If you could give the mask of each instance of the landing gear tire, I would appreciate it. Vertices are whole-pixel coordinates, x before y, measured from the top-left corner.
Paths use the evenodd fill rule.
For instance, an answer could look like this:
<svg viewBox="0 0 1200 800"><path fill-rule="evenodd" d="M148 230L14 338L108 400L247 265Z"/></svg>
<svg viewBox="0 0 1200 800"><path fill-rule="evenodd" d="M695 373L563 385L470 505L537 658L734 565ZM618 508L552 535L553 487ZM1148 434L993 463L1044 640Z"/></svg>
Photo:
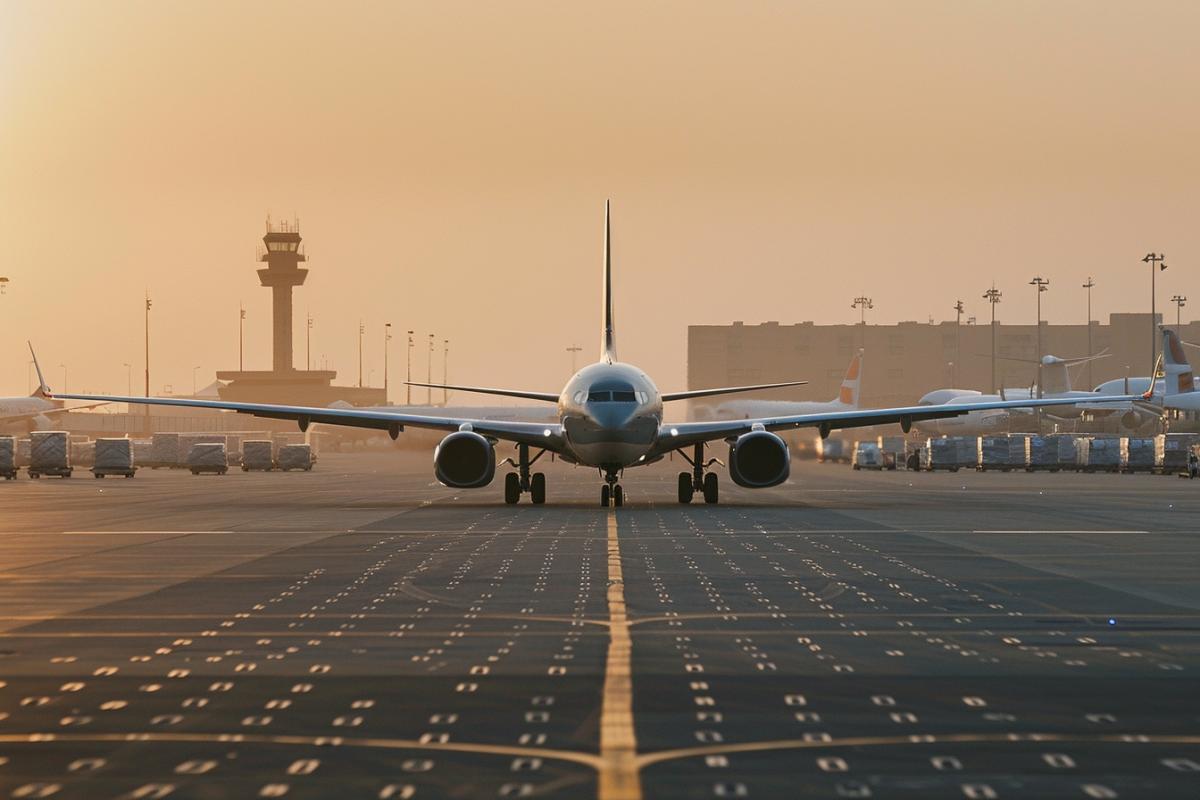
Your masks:
<svg viewBox="0 0 1200 800"><path fill-rule="evenodd" d="M606 484L602 486L600 503L602 507L609 507L610 503L610 487Z"/></svg>
<svg viewBox="0 0 1200 800"><path fill-rule="evenodd" d="M515 504L519 502L521 492L520 479L516 473L508 473L505 477L504 499L506 504Z"/></svg>
<svg viewBox="0 0 1200 800"><path fill-rule="evenodd" d="M530 491L531 503L539 505L545 503L546 491L546 483L544 473L535 473L531 476Z"/></svg>
<svg viewBox="0 0 1200 800"><path fill-rule="evenodd" d="M705 475L703 481L703 496L706 504L717 504L719 499L718 476L714 473L710 472Z"/></svg>
<svg viewBox="0 0 1200 800"><path fill-rule="evenodd" d="M679 503L684 504L690 503L693 496L692 477L690 473L681 471L678 475L678 499Z"/></svg>
<svg viewBox="0 0 1200 800"><path fill-rule="evenodd" d="M612 499L614 508L623 506L624 496L623 487L619 485L615 485L612 490Z"/></svg>

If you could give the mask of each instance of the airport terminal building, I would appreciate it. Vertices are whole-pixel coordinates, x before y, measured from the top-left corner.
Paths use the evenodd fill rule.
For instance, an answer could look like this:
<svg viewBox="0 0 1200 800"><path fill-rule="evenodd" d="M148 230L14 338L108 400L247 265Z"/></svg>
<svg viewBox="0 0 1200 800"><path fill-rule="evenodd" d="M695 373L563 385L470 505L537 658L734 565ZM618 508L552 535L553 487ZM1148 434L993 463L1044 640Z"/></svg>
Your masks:
<svg viewBox="0 0 1200 800"><path fill-rule="evenodd" d="M834 398L852 355L860 347L865 350L862 403L866 407L911 404L933 388L953 387L989 391L992 387L992 326L988 324L902 322L892 325L817 325L811 322L746 324L738 320L730 325L695 325L688 328L688 389L806 379L809 386L771 392L772 399L825 400ZM1106 380L1150 374L1152 333L1149 313L1114 313L1106 323L1092 321L1090 326L1041 323L1042 353L1070 359L1108 350L1109 356L1072 369L1073 388L1089 389ZM1027 387L1035 381L1038 335L1037 326L1003 324L995 323L996 380L999 387ZM1200 343L1200 323L1188 322L1179 327L1182 340Z"/></svg>

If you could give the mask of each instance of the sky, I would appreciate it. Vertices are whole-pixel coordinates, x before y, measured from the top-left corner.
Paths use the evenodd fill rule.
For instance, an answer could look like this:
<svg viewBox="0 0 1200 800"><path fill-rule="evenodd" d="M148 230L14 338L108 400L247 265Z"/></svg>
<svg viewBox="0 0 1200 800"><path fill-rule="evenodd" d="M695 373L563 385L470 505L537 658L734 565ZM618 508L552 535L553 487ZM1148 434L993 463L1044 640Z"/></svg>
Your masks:
<svg viewBox="0 0 1200 800"><path fill-rule="evenodd" d="M997 317L1026 324L1035 321L1034 275L1051 280L1042 311L1053 322L1083 322L1087 276L1094 277L1093 316L1150 309L1147 251L1168 256L1157 285L1160 310L1174 293L1200 298L1194 265L1200 257L1200 48L1200 4L1193 2L614 2L169 2L1 0L0 19L0 274L11 279L0 301L0 394L23 394L30 388L25 339L33 339L52 386L119 393L142 384L144 292L152 295L152 391L188 392L238 363L238 303L246 305L246 368L270 367L270 297L253 272L265 221L299 218L312 272L295 296L297 367L305 362L304 315L313 314L313 362L339 370L339 383L357 383L358 322L365 324L365 380L382 384L384 323L392 322L392 399L403 400L404 330L449 341L451 381L557 391L570 372L572 344L594 359L598 347L603 204L611 198L619 355L645 368L664 390L683 388L688 324L857 321L853 297L871 296L870 322L953 318L956 299L983 320L992 282L1005 293ZM427 372L424 344L413 355L416 376Z"/></svg>

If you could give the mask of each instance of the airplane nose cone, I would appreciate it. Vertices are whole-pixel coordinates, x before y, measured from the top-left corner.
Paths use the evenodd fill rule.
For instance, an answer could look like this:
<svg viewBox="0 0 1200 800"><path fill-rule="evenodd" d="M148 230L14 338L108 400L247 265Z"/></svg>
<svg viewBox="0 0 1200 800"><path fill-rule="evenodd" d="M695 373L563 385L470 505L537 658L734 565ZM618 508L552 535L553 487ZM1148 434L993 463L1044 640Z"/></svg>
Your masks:
<svg viewBox="0 0 1200 800"><path fill-rule="evenodd" d="M609 404L605 405L597 405L589 410L589 415L596 426L603 430L617 430L626 427L636 409L632 407L626 407L621 404Z"/></svg>

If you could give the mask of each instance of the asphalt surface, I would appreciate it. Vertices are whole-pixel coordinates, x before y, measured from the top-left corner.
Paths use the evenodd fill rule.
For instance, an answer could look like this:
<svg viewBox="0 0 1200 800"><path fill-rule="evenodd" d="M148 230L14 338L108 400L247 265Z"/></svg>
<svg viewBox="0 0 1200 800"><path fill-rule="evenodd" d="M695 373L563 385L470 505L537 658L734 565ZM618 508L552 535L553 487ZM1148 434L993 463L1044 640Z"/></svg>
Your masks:
<svg viewBox="0 0 1200 800"><path fill-rule="evenodd" d="M549 504L504 506L500 481L485 490L457 491L434 485L428 456L333 454L311 473L206 475L144 470L135 479L0 481L0 797L108 798L708 797L1103 798L1200 797L1200 483L1159 476L859 473L837 465L797 465L791 483L766 491L737 490L722 474L722 505L675 503L675 463L626 474L627 507L601 510L596 473L549 464Z"/></svg>

